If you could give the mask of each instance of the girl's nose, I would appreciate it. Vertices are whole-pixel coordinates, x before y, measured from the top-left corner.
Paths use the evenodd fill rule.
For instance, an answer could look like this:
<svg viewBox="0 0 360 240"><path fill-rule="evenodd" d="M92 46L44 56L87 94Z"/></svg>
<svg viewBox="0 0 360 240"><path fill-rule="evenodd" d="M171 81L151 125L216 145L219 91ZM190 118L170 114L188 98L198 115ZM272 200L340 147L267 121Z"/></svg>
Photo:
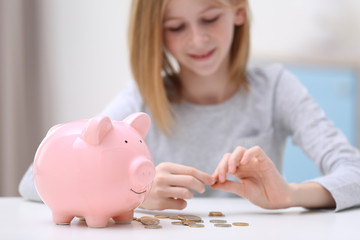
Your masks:
<svg viewBox="0 0 360 240"><path fill-rule="evenodd" d="M190 37L190 43L191 45L196 47L197 46L201 46L205 43L209 41L209 37L206 32L202 29L198 27L193 27L191 28Z"/></svg>

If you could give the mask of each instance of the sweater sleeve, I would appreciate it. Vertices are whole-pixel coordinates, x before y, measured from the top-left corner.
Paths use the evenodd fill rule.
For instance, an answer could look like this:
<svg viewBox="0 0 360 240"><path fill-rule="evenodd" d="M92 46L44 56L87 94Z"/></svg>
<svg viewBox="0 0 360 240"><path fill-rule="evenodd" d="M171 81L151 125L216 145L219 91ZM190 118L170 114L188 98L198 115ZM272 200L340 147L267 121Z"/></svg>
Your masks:
<svg viewBox="0 0 360 240"><path fill-rule="evenodd" d="M42 201L35 187L34 181L33 178L33 164L31 164L24 175L19 185L19 187L18 189L20 194L24 199L33 201L37 201L41 202Z"/></svg>
<svg viewBox="0 0 360 240"><path fill-rule="evenodd" d="M275 115L278 119L285 127L291 136L294 144L299 146L304 152L317 166L322 176L315 179L307 180L319 183L329 191L335 200L336 204L336 211L360 205L360 155L359 150L352 146L342 132L334 126L333 122L326 117L325 113L318 105L310 95L305 87L297 80L295 76L283 69L279 76L276 89L275 111Z"/></svg>

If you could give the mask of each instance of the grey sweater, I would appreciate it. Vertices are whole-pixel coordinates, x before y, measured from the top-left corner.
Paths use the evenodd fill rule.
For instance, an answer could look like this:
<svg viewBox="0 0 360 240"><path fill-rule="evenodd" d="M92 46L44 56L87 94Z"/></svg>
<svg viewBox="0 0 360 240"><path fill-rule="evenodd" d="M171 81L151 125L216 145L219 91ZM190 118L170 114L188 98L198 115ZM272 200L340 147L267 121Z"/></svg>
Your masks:
<svg viewBox="0 0 360 240"><path fill-rule="evenodd" d="M153 123L146 138L156 166L162 162L172 162L194 167L208 173L212 174L224 154L232 151L238 146L249 148L256 145L260 146L272 160L280 172L282 167L285 142L288 137L292 137L293 143L299 146L316 165L323 176L308 181L318 182L330 192L336 201L336 211L355 206L360 205L360 154L358 150L349 144L346 138L325 115L309 94L305 87L290 73L278 64L267 67L248 67L248 77L250 91L240 90L228 100L220 104L207 106L197 105L184 101L178 104L172 104L176 124L170 136L164 135ZM115 98L102 113L114 120L121 120L131 113L142 111L151 115L150 111L144 104L135 84L131 83L128 88ZM31 165L20 185L20 193L26 198L34 200L39 199L33 184ZM208 188L202 196L233 196L232 194L222 191Z"/></svg>

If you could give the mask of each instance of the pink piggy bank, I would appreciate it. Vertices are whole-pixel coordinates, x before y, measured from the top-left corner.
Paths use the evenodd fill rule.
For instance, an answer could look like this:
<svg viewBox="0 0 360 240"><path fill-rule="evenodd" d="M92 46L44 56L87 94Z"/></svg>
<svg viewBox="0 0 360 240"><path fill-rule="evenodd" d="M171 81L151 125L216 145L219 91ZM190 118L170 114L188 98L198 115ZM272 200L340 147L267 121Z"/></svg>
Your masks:
<svg viewBox="0 0 360 240"><path fill-rule="evenodd" d="M108 117L100 116L87 120L81 120L58 125L51 128L37 150L34 161L34 179L36 188L43 201L52 210L53 220L56 224L69 224L75 216L84 217L89 227L105 227L111 217L117 223L130 223L133 219L133 211L144 201L150 190L155 174L155 169L149 149L144 140L150 126L150 117L144 113L134 113L122 121L111 121Z"/></svg>

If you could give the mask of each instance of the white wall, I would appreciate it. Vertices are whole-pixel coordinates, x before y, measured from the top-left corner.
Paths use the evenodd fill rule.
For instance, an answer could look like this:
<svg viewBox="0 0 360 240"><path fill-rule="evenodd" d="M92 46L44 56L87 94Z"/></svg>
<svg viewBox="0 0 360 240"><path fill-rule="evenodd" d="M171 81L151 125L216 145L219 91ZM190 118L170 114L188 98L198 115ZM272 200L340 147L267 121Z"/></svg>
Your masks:
<svg viewBox="0 0 360 240"><path fill-rule="evenodd" d="M253 54L259 57L264 56L281 56L287 58L312 58L335 59L338 61L359 61L360 57L360 0L270 0L249 0L253 10L253 30L252 34Z"/></svg>
<svg viewBox="0 0 360 240"><path fill-rule="evenodd" d="M57 123L90 117L99 113L104 107L125 85L131 75L128 62L127 41L127 26L129 6L130 1L106 0L44 0L42 4L43 44L42 68L44 81L44 88L46 93L44 103L47 114L47 122L49 126Z"/></svg>
<svg viewBox="0 0 360 240"><path fill-rule="evenodd" d="M44 104L48 114L47 122L51 125L60 122L89 117L99 113L103 107L107 104L126 83L131 76L127 56L127 47L126 37L128 13L130 0L43 0L43 20L44 28L43 44L44 48L43 63L44 87L47 93ZM258 58L267 58L318 57L348 61L358 61L360 57L360 23L360 0L249 0L253 11L252 54Z"/></svg>

